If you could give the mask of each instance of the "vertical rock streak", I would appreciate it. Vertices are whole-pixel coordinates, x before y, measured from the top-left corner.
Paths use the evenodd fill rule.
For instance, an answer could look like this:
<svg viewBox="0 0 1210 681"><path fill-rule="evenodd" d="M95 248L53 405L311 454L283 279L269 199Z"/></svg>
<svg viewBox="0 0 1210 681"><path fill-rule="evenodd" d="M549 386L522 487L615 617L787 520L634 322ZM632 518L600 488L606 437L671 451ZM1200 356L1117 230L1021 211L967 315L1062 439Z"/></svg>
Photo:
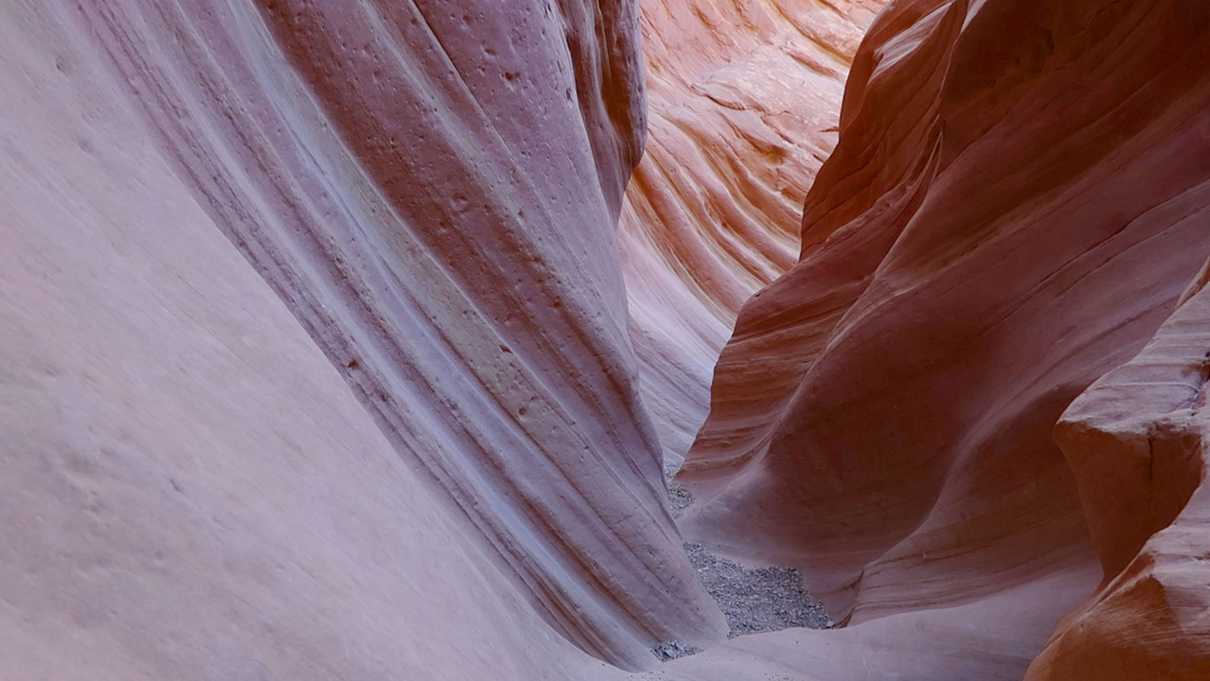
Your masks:
<svg viewBox="0 0 1210 681"><path fill-rule="evenodd" d="M622 187L641 148L642 108L633 7L628 3L567 3L559 11L545 3L358 3L349 5L239 2L213 7L182 3L101 3L85 9L177 164L222 229L262 273L341 372L400 453L423 467L480 529L553 624L587 651L625 667L645 666L654 642L670 638L705 642L722 631L721 616L693 578L663 499L658 442L635 391L634 359L628 342L622 284L610 248Z"/></svg>
<svg viewBox="0 0 1210 681"><path fill-rule="evenodd" d="M1208 424L1206 390L1210 364L1210 291L1199 276L1180 307L1136 357L1098 380L1066 410L1054 433L1073 470L1094 543L1104 570L1104 579L1095 596L1062 623L1047 648L1031 666L1026 681L1058 679L1103 679L1157 678L1192 681L1210 676L1210 631L1206 534L1210 524L1210 490L1206 488Z"/></svg>

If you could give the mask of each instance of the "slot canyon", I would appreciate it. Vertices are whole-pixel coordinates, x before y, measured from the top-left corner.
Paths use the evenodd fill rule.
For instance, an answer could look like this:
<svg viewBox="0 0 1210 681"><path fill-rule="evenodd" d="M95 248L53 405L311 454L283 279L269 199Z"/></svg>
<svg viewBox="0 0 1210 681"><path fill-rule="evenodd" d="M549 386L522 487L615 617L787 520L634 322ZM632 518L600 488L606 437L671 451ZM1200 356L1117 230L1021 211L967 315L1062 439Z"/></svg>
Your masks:
<svg viewBox="0 0 1210 681"><path fill-rule="evenodd" d="M1191 0L10 0L0 5L0 454L0 681L388 681L1210 681L1210 485L1205 485L1210 371L1210 2Z"/></svg>

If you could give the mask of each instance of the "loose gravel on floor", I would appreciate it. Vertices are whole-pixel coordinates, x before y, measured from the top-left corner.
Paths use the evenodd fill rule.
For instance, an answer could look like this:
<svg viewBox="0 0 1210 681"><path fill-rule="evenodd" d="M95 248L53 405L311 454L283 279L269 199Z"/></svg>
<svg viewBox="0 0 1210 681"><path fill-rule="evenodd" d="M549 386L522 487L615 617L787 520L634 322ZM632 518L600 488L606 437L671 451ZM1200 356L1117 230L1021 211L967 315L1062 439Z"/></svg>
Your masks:
<svg viewBox="0 0 1210 681"><path fill-rule="evenodd" d="M700 544L685 544L684 548L704 588L719 604L730 627L730 637L800 627L818 629L831 628L834 624L818 601L803 588L801 574L797 569L786 567L767 567L748 569L734 562L713 554ZM669 660L694 654L701 651L678 641L666 641L652 650L660 660ZM693 503L689 491L670 483L668 495L674 517L678 517Z"/></svg>
<svg viewBox="0 0 1210 681"><path fill-rule="evenodd" d="M833 624L820 603L803 588L801 575L797 569L785 567L767 567L747 569L736 563L712 554L699 544L686 544L685 549L703 585L719 604L730 624L730 637L797 627L805 627L817 629L830 628Z"/></svg>

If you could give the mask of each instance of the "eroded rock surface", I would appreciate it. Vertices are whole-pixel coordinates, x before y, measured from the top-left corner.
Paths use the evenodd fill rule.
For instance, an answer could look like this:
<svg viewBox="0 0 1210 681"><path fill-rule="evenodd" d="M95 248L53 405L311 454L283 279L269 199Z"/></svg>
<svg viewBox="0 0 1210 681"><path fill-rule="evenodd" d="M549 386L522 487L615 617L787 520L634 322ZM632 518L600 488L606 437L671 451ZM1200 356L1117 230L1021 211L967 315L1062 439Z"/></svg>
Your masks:
<svg viewBox="0 0 1210 681"><path fill-rule="evenodd" d="M114 268L113 261L88 261L95 240L126 246L108 201L138 206L160 193L193 211L165 240L222 232L244 255L341 375L383 434L371 445L349 437L340 444L370 460L397 458L434 493L422 498L401 485L394 508L411 496L417 517L401 527L427 522L433 497L450 501L465 542L481 551L466 571L497 572L555 628L586 651L625 668L648 665L653 643L672 637L702 645L726 632L723 616L695 579L666 506L658 440L637 393L622 277L612 249L622 190L641 152L644 125L636 5L628 0L595 2L231 3L96 2L60 10L7 6L4 25L13 35L12 93L43 80L103 92L91 99L6 98L9 170L28 184L70 173L71 158L37 160L37 147L19 135L59 106L83 119L80 145L91 150L142 144L139 160L112 158L80 192L60 190L29 202L59 202L91 231L74 249L46 256L50 267ZM279 439L245 437L249 467L258 466L257 441L269 456L324 457L311 440L344 437L339 422L307 436L289 424L300 415L254 386L243 393L237 373L218 371L193 391L199 401L219 401L281 434ZM81 294L65 314L80 317L78 331L18 318L7 319L34 348L51 336L134 355L142 346L87 315L93 299ZM187 249L133 256L136 266L157 271L113 294L114 305L152 307L159 276L177 280L166 257L189 257ZM247 483L226 511L220 493L185 509L224 517L242 504L265 504L266 523L294 508L271 497L257 502L258 475L235 467L227 474ZM443 615L375 591L372 576L347 566L347 598L380 601L421 620ZM186 491L198 485L188 471L208 435L180 425L198 451L159 441L165 467ZM116 522L155 516L163 532L193 540L181 511L113 501ZM370 534L397 533L382 514L363 518L320 503L312 513L280 518L282 532L326 511ZM212 332L215 347L253 343L271 354L280 314L249 339L224 326ZM156 184L105 190L105 175L124 176L150 156L157 147ZM367 542L334 546L347 561L407 572ZM106 382L120 364L81 360L60 381ZM309 649L297 663L335 672L357 656L347 647L329 654ZM182 548L149 543L147 570L197 557ZM134 657L163 657L163 676L175 677L186 656L165 650L183 644L167 640ZM277 551L246 548L267 583L283 578ZM431 636L393 629L394 638L436 650L453 634L434 624ZM193 281L207 317L240 303ZM45 501L65 516L85 512L89 498L46 492ZM145 348L147 372L170 372L174 345ZM37 261L50 246L20 243L5 252L14 267ZM141 412L108 412L94 428L123 433ZM94 292L61 276L38 290L51 297ZM178 575L182 609L208 592L190 575ZM79 615L105 631L133 620L101 611ZM163 409L187 410L185 388L156 395ZM92 542L86 525L55 529L65 544ZM168 335L189 333L162 320L158 308L139 321ZM55 231L34 212L20 222L15 234ZM104 114L129 133L89 132L87 122ZM408 664L392 667L407 677L452 677L436 663L431 674ZM284 637L274 651L285 654L294 638L270 617L263 627ZM434 594L477 578L471 575L434 584ZM347 617L374 620L377 605L365 611L349 605ZM299 608L327 607L303 590ZM212 276L225 287L233 273L216 265ZM512 626L485 613L481 628ZM293 613L290 627L324 616ZM348 395L317 395L316 409ZM478 617L466 600L452 599L465 616ZM13 365L36 373L37 361L20 359ZM88 570L65 555L62 570ZM219 584L229 577L220 563L211 567ZM269 587L252 601L288 594ZM154 394L160 385L127 376ZM102 608L87 597L66 605ZM243 652L255 639L229 643ZM28 290L30 273L12 287ZM279 422L263 413L285 410ZM517 679L534 670L520 664Z"/></svg>
<svg viewBox="0 0 1210 681"><path fill-rule="evenodd" d="M1056 439L1071 464L1105 576L1092 600L1064 621L1051 643L1031 668L1026 681L1158 678L1185 681L1210 678L1210 544L1210 494L1206 481L1210 417L1207 413L1207 382L1210 377L1210 293L1203 276L1198 278L1182 305L1138 356L1102 378L1071 405L1056 428Z"/></svg>
<svg viewBox="0 0 1210 681"><path fill-rule="evenodd" d="M540 618L522 592L495 567L501 560L449 498L407 465L289 309L225 237L171 166L90 40L75 7L62 3L6 4L0 12L0 107L0 433L0 679L26 681L433 679L443 681L617 678L623 675L574 648Z"/></svg>
<svg viewBox="0 0 1210 681"><path fill-rule="evenodd" d="M898 1L878 18L855 58L841 116L839 146L821 170L806 202L800 263L746 304L715 372L711 411L680 476L697 500L686 518L690 538L734 554L803 567L808 585L853 626L842 635L784 634L823 656L824 636L838 645L905 647L920 650L893 667L905 679L1019 678L1056 623L1096 587L1097 571L1075 476L1051 432L1067 405L1093 381L1137 352L1167 317L1210 250L1207 117L1210 8L1197 3L987 2ZM685 662L707 679L709 666L745 655L760 658L778 647L754 639ZM959 626L978 621L979 641L940 634L932 627ZM970 646L961 662L943 652ZM891 667L872 666L871 679Z"/></svg>
<svg viewBox="0 0 1210 681"><path fill-rule="evenodd" d="M1204 489L1210 264L1210 6L1196 1L899 0L871 23L880 2L650 2L640 18L633 1L104 2L22 3L0 8L0 138L0 430L0 519L0 656L5 674L27 679L565 679L1034 681L1207 677L1207 495ZM727 623L693 573L715 550L752 562L797 566L847 628L756 633L717 643ZM674 467L702 417L712 364L737 309L737 326L715 370L710 412L681 477L698 566L689 564L666 500L661 463ZM647 40L652 147L627 192L645 131L639 33ZM703 652L634 676L621 672L695 647ZM799 573L763 570L787 593ZM734 605L762 618L770 602L738 599ZM744 571L720 560L710 568L735 581ZM814 180L798 232L799 197Z"/></svg>
<svg viewBox="0 0 1210 681"><path fill-rule="evenodd" d="M168 11L155 2L103 4L86 13L172 157L218 225L246 254L339 369L400 454L434 479L472 521L550 621L586 650L623 666L643 666L654 641L675 638L703 644L723 632L722 617L695 581L665 505L657 436L638 399L622 281L611 246L623 187L640 153L644 127L635 6L631 1L535 2L239 3L219 9L187 5Z"/></svg>
<svg viewBox="0 0 1210 681"><path fill-rule="evenodd" d="M835 146L837 117L851 58L865 29L885 0L773 0L653 0L643 2L641 20L649 110L647 150L628 188L622 212L619 240L635 345L640 362L643 400L654 418L669 471L678 468L707 412L712 369L743 301L791 267L797 255L803 199L822 162Z"/></svg>

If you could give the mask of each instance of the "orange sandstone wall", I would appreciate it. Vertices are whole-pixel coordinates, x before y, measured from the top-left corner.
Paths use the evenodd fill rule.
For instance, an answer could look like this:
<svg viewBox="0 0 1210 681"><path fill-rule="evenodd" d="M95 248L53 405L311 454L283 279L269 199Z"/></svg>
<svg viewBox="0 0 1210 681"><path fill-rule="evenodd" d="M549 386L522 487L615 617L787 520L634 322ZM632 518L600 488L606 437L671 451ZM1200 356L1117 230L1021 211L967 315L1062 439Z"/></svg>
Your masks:
<svg viewBox="0 0 1210 681"><path fill-rule="evenodd" d="M883 0L808 1L792 0L655 0L642 2L641 23L649 114L646 153L628 187L618 237L634 341L640 363L643 401L653 416L665 454L665 467L676 470L707 412L711 371L743 301L789 268L796 258L803 199L819 167L835 145L837 114L852 55Z"/></svg>

